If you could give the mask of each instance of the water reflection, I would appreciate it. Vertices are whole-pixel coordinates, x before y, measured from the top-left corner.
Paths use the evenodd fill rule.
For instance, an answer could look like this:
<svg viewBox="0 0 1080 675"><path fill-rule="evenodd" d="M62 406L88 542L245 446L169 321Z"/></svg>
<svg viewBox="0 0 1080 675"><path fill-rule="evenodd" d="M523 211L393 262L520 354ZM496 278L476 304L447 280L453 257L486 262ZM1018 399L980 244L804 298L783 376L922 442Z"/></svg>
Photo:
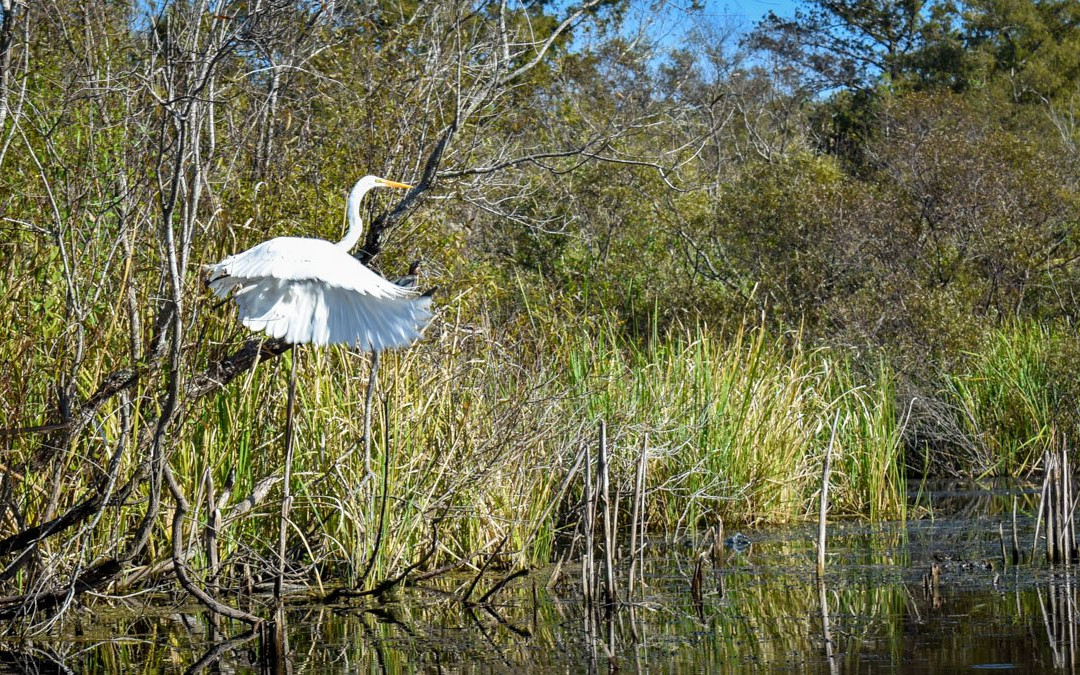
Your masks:
<svg viewBox="0 0 1080 675"><path fill-rule="evenodd" d="M208 617L155 604L146 609L73 615L77 625L67 624L63 639L4 642L0 668L41 672L161 671L254 672L278 664L295 672L502 671L506 670L559 671L741 672L753 667L814 672L951 672L970 669L1075 670L1078 658L1077 631L1078 581L1075 569L1028 565L1002 569L999 524L1011 524L1013 491L995 488L985 492L968 488L922 494L922 507L932 511L923 520L875 525L840 523L830 527L827 572L820 580L815 573L814 527L746 531L752 545L742 554L710 557L706 540L667 545L654 541L642 572L646 587L635 591L635 601L610 612L591 612L581 600L580 574L568 569L549 587L550 570L540 570L500 593L494 606L467 606L451 598L452 586L409 589L399 601L383 605L344 605L292 609L286 614L288 659L266 659L265 640L222 626L227 642ZM1021 548L1031 547L1033 500L1021 490L1018 522ZM943 504L949 504L962 516L947 516Z"/></svg>
<svg viewBox="0 0 1080 675"><path fill-rule="evenodd" d="M1047 642L1049 643L1055 668L1075 671L1077 663L1076 624L1077 620L1076 580L1070 572L1061 575L1058 583L1046 584L1045 595L1041 587L1038 592L1039 605L1046 631Z"/></svg>

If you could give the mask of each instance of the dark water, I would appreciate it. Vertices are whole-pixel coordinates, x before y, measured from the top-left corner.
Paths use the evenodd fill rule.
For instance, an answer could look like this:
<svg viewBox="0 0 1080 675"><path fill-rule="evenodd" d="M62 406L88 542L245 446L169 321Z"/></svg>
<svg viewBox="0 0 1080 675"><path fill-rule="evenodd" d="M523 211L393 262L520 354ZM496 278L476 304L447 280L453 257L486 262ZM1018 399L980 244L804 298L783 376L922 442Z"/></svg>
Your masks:
<svg viewBox="0 0 1080 675"><path fill-rule="evenodd" d="M624 607L609 621L589 622L580 596L579 569L564 569L561 581L547 588L551 570L541 570L499 594L493 608L467 607L443 595L454 586L407 590L400 599L383 605L299 608L287 614L291 668L296 672L456 672L559 671L742 672L746 671L951 673L961 671L1042 672L1077 664L1078 578L1074 571L1040 564L1001 568L998 526L1004 522L1008 541L1014 497L1018 505L1021 548L1030 551L1035 501L1030 489L940 485L919 494L912 513L924 517L904 523L831 525L825 588L819 587L815 572L814 527L745 531L753 545L744 555L730 554L724 565L703 564L700 603L690 593L700 541L652 546L644 572L647 587L631 607ZM184 672L216 644L206 616L188 602L173 607L129 602L127 608L75 610L64 626L64 636L3 643L0 665L38 670ZM258 671L258 640L234 644L208 663L208 672ZM834 660L826 658L821 598L825 599Z"/></svg>

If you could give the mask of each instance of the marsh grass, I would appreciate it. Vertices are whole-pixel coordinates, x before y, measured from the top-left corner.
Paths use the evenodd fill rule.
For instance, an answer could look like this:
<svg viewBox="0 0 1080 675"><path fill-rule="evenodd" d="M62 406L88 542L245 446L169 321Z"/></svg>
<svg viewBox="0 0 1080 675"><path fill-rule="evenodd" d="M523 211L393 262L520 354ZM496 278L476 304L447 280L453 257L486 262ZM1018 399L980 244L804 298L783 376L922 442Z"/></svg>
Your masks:
<svg viewBox="0 0 1080 675"><path fill-rule="evenodd" d="M619 526L627 526L639 449L647 442L645 521L651 531L675 536L721 518L728 523L777 523L808 519L813 513L832 418L838 414L830 513L879 519L905 517L904 464L906 410L897 408L896 376L884 360L869 369L828 348L810 349L798 332L774 333L757 325L651 327L649 336L632 338L606 314L584 319L556 301L545 303L521 285L517 297L487 304L464 292L445 301L427 337L412 349L382 354L368 466L364 457L364 403L371 356L339 348L300 350L292 520L289 539L290 570L307 583L356 585L370 559L372 579L387 578L424 554L434 533L436 548L425 569L456 563L475 566L498 549L493 569L549 562L570 540L577 522L581 480L565 480L586 445L596 444L596 420L606 421ZM207 475L220 495L231 474L235 477L226 511L282 471L286 382L293 355L288 354L244 373L218 394L193 404L170 433L171 465L191 499L187 536L194 570L206 567L201 535L207 519ZM1004 335L971 360L971 371L949 382L967 417L997 435L986 451L1004 471L1028 465L1031 445L1044 435L1063 394L1045 390L1049 367L1040 359L1046 335L1031 327ZM20 475L11 494L23 522L37 523L75 503L98 478L122 431L119 401L96 418L92 432L62 454L60 468ZM5 427L45 422L55 403L49 380L32 374L68 369L71 356L48 341L29 342L8 326L3 358L15 368L0 416ZM222 588L240 589L269 564L279 507L279 485L252 510L223 524L218 535ZM41 543L41 554L61 571L74 560L87 565L133 532L145 486L128 499L136 508L109 508L95 529ZM191 309L193 368L220 357L248 337L225 308L200 301ZM128 340L122 312L109 312L113 319L100 321L75 373L77 394L85 397L114 367ZM23 466L40 447L39 436L3 438L11 466ZM66 318L61 310L31 306L42 335L63 336ZM155 408L153 375L132 393L134 434L139 433L139 411ZM169 536L165 514L154 534L151 557L167 555ZM33 293L10 273L2 281L17 297L30 298ZM125 456L125 475L146 458ZM66 475L62 492L53 491L56 470ZM386 519L379 520L385 491Z"/></svg>
<svg viewBox="0 0 1080 675"><path fill-rule="evenodd" d="M953 423L971 443L961 459L966 471L988 475L1017 475L1030 473L1055 439L1055 430L1072 440L1075 432L1075 392L1078 367L1074 331L1065 325L1052 323L1017 322L1008 325L988 336L977 351L967 354L958 373L946 378L942 398L951 404Z"/></svg>
<svg viewBox="0 0 1080 675"><path fill-rule="evenodd" d="M817 488L818 469L828 442L830 414L839 409L836 504L845 513L868 513L876 517L899 514L904 506L899 454L901 426L893 413L889 372L884 369L876 377L885 384L857 385L851 363L834 359L822 350L805 350L796 336L773 337L765 330L742 327L723 340L704 328L675 333L629 353L612 338L574 347L571 390L585 401L585 414L607 419L623 452L619 476L629 476L642 433L650 438L650 502L656 525L677 529L717 515L727 520L786 521L805 517Z"/></svg>
<svg viewBox="0 0 1080 675"><path fill-rule="evenodd" d="M298 405L293 554L327 577L354 581L375 540L385 458L390 507L373 573L379 579L418 557L437 527L438 552L431 565L474 558L504 540L503 563L534 564L549 561L576 521L580 480L559 491L583 446L595 443L595 420L604 418L611 432L613 493L627 523L635 465L643 439L648 434L646 520L651 529L675 535L722 516L727 521L785 522L806 517L817 489L818 466L828 441L827 420L840 409L834 494L837 512L889 518L903 514L904 495L899 456L902 427L893 410L888 370L875 374L885 384L857 385L852 365L800 347L795 335L774 337L763 329L741 328L722 339L704 327L656 336L644 345L620 337L614 325L603 326L592 336L581 334L533 350L527 368L515 338L493 339L493 324L444 323L416 349L382 355L378 397L389 400L390 420L375 417L372 468L363 462L363 405L369 358L346 350L303 350ZM219 485L230 470L237 470L236 494L245 495L258 479L279 470L286 361L255 370L247 381L233 386L189 423L191 442L181 442L173 463L189 480L210 469ZM273 504L235 529L222 558L253 558L268 548Z"/></svg>

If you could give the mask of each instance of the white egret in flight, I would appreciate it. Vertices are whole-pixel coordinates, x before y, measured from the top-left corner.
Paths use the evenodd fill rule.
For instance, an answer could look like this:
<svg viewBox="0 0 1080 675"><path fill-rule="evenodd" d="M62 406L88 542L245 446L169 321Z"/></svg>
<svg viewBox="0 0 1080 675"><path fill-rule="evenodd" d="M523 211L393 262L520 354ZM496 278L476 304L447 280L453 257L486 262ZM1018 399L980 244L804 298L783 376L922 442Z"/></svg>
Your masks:
<svg viewBox="0 0 1080 675"><path fill-rule="evenodd" d="M240 320L247 327L294 344L310 343L315 345L344 344L374 351L408 345L418 338L430 317L430 298L384 279L348 253L361 237L360 201L372 189L378 187L408 189L412 186L369 175L359 180L352 188L347 201L348 232L337 244L316 238L280 237L268 240L209 267L209 285L218 297L224 298L233 290Z"/></svg>

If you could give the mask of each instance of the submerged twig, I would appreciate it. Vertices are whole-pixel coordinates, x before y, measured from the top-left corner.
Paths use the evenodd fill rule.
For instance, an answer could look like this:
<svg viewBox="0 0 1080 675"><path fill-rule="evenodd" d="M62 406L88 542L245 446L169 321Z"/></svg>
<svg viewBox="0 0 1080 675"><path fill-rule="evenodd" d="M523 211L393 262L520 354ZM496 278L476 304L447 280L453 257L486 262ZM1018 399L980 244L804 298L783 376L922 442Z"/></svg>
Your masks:
<svg viewBox="0 0 1080 675"><path fill-rule="evenodd" d="M409 565L398 575L384 580L373 587L365 590L336 589L322 598L322 602L332 602L344 597L361 597L373 595L378 596L384 595L397 586L405 582L412 572L426 563L434 554L438 547L438 526L442 521L443 515L439 515L432 523L431 541L426 552L415 562Z"/></svg>
<svg viewBox="0 0 1080 675"><path fill-rule="evenodd" d="M259 635L258 629L252 629L234 637L217 643L212 646L195 662L184 671L186 675L195 675L201 672L214 663L224 654L234 650L243 645L249 642Z"/></svg>
<svg viewBox="0 0 1080 675"><path fill-rule="evenodd" d="M511 573L498 582L481 597L477 604L487 604L489 599L500 590L512 581L529 573L527 568L521 568Z"/></svg>
<svg viewBox="0 0 1080 675"><path fill-rule="evenodd" d="M1008 565L1008 561L1004 534L1003 523L999 522L999 539L1002 568L1003 569Z"/></svg>
<svg viewBox="0 0 1080 675"><path fill-rule="evenodd" d="M1017 500L1015 495L1012 500L1012 558L1012 562L1014 566L1018 565L1020 562L1020 552L1017 521Z"/></svg>
<svg viewBox="0 0 1080 675"><path fill-rule="evenodd" d="M822 635L825 655L829 665L830 673L833 674L839 672L830 626L827 591L824 577L819 575L817 581L820 611L822 626Z"/></svg>
<svg viewBox="0 0 1080 675"><path fill-rule="evenodd" d="M509 537L509 533L506 533L496 547L495 551L488 556L472 580L464 593L460 598L463 603L468 603L471 596L477 584L484 574L489 565L491 564L501 551Z"/></svg>

